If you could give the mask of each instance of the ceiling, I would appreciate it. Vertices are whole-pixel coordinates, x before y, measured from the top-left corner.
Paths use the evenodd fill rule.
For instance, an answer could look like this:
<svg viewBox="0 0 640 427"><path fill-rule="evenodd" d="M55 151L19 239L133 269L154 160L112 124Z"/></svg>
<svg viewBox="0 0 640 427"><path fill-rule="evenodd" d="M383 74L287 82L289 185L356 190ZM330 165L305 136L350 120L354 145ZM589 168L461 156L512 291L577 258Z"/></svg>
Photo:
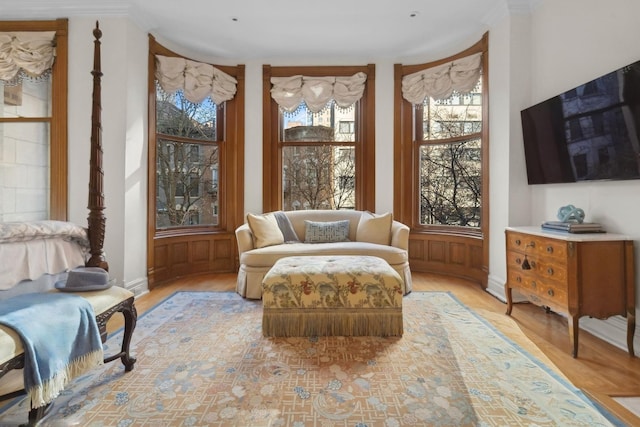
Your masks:
<svg viewBox="0 0 640 427"><path fill-rule="evenodd" d="M151 33L159 41L207 56L231 59L237 61L262 59L323 58L366 59L396 59L422 55L447 55L471 45L487 31L493 21L510 14L527 13L539 0L326 0L318 2L304 0L100 0L0 0L1 20L49 19L80 16L104 17L113 16L127 16L145 31Z"/></svg>

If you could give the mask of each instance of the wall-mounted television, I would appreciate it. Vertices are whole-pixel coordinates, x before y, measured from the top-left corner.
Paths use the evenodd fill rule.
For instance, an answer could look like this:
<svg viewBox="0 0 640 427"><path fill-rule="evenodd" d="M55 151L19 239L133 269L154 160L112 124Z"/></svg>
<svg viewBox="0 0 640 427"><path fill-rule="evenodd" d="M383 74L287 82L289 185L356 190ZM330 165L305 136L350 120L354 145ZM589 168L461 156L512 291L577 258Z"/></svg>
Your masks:
<svg viewBox="0 0 640 427"><path fill-rule="evenodd" d="M528 184L568 183L595 180L619 180L640 179L640 60L521 111L522 125Z"/></svg>

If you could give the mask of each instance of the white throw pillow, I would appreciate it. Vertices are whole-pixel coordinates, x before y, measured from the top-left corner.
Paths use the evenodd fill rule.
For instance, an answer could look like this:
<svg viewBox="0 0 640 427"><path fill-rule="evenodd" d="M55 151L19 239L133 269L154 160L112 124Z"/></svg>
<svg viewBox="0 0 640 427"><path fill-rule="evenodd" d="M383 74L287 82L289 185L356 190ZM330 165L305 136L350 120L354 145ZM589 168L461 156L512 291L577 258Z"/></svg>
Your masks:
<svg viewBox="0 0 640 427"><path fill-rule="evenodd" d="M356 240L360 242L365 242L386 245L390 245L391 229L393 218L391 213L386 213L377 215L365 210L362 214L357 229L356 236Z"/></svg>
<svg viewBox="0 0 640 427"><path fill-rule="evenodd" d="M284 237L279 227L276 219L273 213L263 214L253 214L249 213L247 216L247 221L252 233L255 247L260 248L284 243Z"/></svg>

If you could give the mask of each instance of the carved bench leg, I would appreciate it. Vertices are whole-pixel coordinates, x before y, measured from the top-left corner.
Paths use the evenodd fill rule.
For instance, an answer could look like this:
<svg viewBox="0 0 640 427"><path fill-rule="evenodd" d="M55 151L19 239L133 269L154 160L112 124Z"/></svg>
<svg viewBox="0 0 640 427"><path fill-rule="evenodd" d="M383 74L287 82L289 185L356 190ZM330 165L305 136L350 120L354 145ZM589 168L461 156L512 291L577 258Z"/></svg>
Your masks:
<svg viewBox="0 0 640 427"><path fill-rule="evenodd" d="M38 408L31 408L28 414L28 427L36 427L39 422L48 412L51 407L51 403L47 404Z"/></svg>
<svg viewBox="0 0 640 427"><path fill-rule="evenodd" d="M125 367L125 371L128 372L132 370L136 361L136 359L130 356L130 344L133 332L137 322L137 312L132 300L130 305L123 308L122 312L125 319L125 323L122 347L122 355L121 360Z"/></svg>
<svg viewBox="0 0 640 427"><path fill-rule="evenodd" d="M137 312L134 303L134 298L132 297L117 306L114 310L114 312L121 312L124 317L124 331L121 351L104 359L104 363L110 362L118 358L120 358L125 367L125 371L128 372L132 370L136 361L136 359L130 356L130 344L133 332L137 322Z"/></svg>

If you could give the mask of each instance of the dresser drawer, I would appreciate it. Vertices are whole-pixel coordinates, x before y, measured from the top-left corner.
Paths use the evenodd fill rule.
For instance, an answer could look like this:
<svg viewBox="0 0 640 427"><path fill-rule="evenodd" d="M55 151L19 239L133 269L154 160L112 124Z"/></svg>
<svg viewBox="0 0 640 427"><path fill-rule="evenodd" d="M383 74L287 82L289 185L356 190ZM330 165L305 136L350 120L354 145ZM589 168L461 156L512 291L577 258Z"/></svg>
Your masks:
<svg viewBox="0 0 640 427"><path fill-rule="evenodd" d="M567 272L566 263L560 263L556 258L537 256L531 256L527 254L527 259L530 269L525 271L521 268L525 258L523 253L512 251L507 251L507 265L515 269L519 269L529 273L537 275L541 278L555 280L555 281L566 282L567 278Z"/></svg>
<svg viewBox="0 0 640 427"><path fill-rule="evenodd" d="M567 257L567 244L565 241L552 239L531 235L512 232L508 232L506 236L507 238L507 250L514 250L531 255L550 256L559 261L564 261Z"/></svg>
<svg viewBox="0 0 640 427"><path fill-rule="evenodd" d="M540 277L527 271L519 271L518 269L508 268L508 282L510 287L518 289L533 302L537 304L542 304L537 301L543 300L542 306L547 301L554 304L555 307L562 307L566 309L568 301L566 284L543 278ZM531 299L530 296L535 296L536 298Z"/></svg>

